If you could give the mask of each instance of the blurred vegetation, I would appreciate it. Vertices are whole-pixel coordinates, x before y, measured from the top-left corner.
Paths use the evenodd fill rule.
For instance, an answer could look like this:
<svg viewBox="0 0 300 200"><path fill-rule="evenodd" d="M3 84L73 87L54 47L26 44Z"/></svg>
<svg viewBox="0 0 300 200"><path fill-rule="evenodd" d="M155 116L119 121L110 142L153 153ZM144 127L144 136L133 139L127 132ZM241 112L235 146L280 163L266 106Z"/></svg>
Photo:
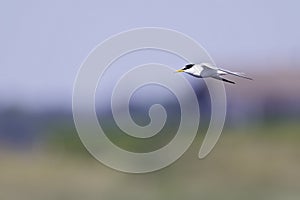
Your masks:
<svg viewBox="0 0 300 200"><path fill-rule="evenodd" d="M267 139L273 141L288 142L295 143L300 142L300 136L299 132L300 128L300 124L296 121L287 121L269 120L261 124L246 125L243 127L237 127L237 128L225 126L222 134L221 138L229 135L232 137L238 137L260 139ZM71 123L67 125L63 124L51 128L51 131L47 135L47 149L51 151L58 151L72 154L81 156L86 155L87 151L81 141L73 124ZM111 127L107 134L111 140L121 147L132 151L139 152L144 151L149 149L140 144L136 143L136 141L132 141L132 137L119 137L120 133L116 133L120 130ZM196 143L201 143L204 136L203 134L208 126L206 124L205 127L200 127L199 132L196 137ZM152 142L159 142L161 146L162 145L167 143L171 139L168 135L166 138L160 137L158 141L153 140ZM142 150L139 148L143 148Z"/></svg>
<svg viewBox="0 0 300 200"><path fill-rule="evenodd" d="M293 199L300 200L300 124L296 121L282 121L270 120L260 124L248 124L237 127L225 127L220 139L214 149L205 159L199 160L197 155L204 136L205 127L201 127L194 143L182 157L170 166L156 172L144 174L127 174L116 171L105 166L92 157L87 151L82 144L72 122L59 121L50 126L45 139L47 143L33 148L29 151L13 151L1 148L0 155L1 162L0 169L0 199L7 199L11 200L18 199L28 200L43 199L100 199L107 200L122 199L127 200L142 199L196 199L231 199L265 199L270 200ZM140 148L127 140L119 141L124 146L129 145L131 149ZM109 134L114 134L113 128Z"/></svg>

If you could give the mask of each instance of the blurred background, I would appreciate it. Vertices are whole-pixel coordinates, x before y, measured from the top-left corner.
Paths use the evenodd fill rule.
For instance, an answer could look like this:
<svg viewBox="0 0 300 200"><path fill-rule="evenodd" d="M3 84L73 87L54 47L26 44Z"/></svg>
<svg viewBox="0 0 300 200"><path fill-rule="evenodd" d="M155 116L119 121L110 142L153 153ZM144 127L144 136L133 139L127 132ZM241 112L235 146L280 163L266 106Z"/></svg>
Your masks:
<svg viewBox="0 0 300 200"><path fill-rule="evenodd" d="M300 137L299 133L300 105L300 52L299 1L258 1L218 1L110 1L21 1L13 0L0 2L0 95L0 199L151 199L295 199L300 199ZM191 147L179 160L170 166L157 172L139 175L121 173L108 168L97 161L87 152L81 143L74 126L72 115L72 87L81 63L96 45L112 35L131 28L153 26L174 29L190 36L200 43L210 54L217 65L227 69L246 72L255 81L237 80L237 85L226 85L228 105L227 119L223 133L214 150L204 160L199 160L197 156L210 117L209 98L203 81L185 76L193 85L198 97L202 116L198 135ZM151 62L165 63L177 69L184 65L185 61L164 52L145 51L130 55L112 66L116 69L123 65L129 66ZM125 148L138 151L146 150L122 137L120 131L116 129L109 113L99 106L99 122L105 124L112 138ZM147 124L147 105L157 103L150 100L143 105L131 104L133 119L139 124ZM165 101L159 99L175 117L177 108L173 101ZM133 97L143 99L147 87ZM178 118L169 121L170 128L176 126ZM151 90L163 95L161 88L153 87ZM107 79L113 76L116 71L112 70ZM167 136L161 143L168 141L171 136ZM97 92L100 97L108 93ZM156 147L163 144L149 143Z"/></svg>

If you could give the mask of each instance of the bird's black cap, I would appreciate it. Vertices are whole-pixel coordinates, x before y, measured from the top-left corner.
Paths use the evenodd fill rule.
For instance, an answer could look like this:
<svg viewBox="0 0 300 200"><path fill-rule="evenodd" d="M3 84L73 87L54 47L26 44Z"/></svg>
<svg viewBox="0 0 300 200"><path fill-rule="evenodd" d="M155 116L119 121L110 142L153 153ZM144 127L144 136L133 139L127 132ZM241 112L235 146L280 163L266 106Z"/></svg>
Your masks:
<svg viewBox="0 0 300 200"><path fill-rule="evenodd" d="M196 64L188 64L182 69L184 70L189 69L195 65Z"/></svg>

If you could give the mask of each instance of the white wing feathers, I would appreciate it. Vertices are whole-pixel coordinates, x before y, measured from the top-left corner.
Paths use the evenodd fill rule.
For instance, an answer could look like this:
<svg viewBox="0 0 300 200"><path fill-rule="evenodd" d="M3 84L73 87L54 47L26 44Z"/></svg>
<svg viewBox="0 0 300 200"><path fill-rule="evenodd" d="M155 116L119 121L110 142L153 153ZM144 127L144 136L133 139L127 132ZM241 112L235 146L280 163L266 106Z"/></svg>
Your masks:
<svg viewBox="0 0 300 200"><path fill-rule="evenodd" d="M251 80L254 80L252 78L248 77L243 73L239 72L234 72L227 70L223 69L219 69L219 70L228 74L237 76L243 78Z"/></svg>

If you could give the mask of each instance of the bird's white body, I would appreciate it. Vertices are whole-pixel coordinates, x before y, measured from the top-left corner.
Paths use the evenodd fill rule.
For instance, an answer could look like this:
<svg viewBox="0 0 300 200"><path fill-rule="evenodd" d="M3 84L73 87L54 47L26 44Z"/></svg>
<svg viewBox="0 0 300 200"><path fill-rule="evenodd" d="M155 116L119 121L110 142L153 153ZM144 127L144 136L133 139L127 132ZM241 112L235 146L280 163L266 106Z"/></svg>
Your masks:
<svg viewBox="0 0 300 200"><path fill-rule="evenodd" d="M189 74L198 78L205 78L210 77L227 82L235 84L234 83L234 82L223 78L222 75L226 75L229 74L244 78L252 80L250 79L252 78L247 77L242 73L237 72L233 72L219 68L209 63L202 63L198 64L190 64L186 65L183 69L179 70L176 71L179 72L185 72Z"/></svg>

